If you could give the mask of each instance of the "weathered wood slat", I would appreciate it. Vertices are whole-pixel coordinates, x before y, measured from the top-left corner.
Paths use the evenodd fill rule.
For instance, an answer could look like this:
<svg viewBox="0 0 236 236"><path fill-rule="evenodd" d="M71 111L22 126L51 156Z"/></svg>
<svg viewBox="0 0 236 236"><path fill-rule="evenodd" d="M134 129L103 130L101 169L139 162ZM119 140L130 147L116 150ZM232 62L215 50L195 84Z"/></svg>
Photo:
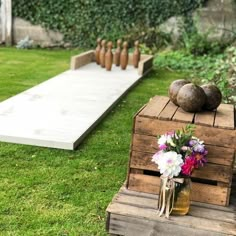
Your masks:
<svg viewBox="0 0 236 236"><path fill-rule="evenodd" d="M216 112L214 111L202 111L204 112L199 112L195 114L194 123L194 124L199 125L211 126L212 127L214 125L215 115Z"/></svg>
<svg viewBox="0 0 236 236"><path fill-rule="evenodd" d="M236 130L229 130L218 128L202 126L198 125L195 130L195 136L199 137L200 139L205 141L206 144L210 144L212 145L231 148L236 149ZM134 133L140 134L144 134L154 136L160 135L166 133L167 131L171 131L180 129L185 128L186 124L179 122L172 122L155 119L149 119L145 117L141 117L137 116L136 121Z"/></svg>
<svg viewBox="0 0 236 236"><path fill-rule="evenodd" d="M178 108L177 106L170 101L169 102L164 109L158 116L158 119L165 120L171 120Z"/></svg>
<svg viewBox="0 0 236 236"><path fill-rule="evenodd" d="M209 219L213 219L225 222L234 223L235 223L235 211L231 208L233 208L233 206L229 207L220 207L213 209L209 207L209 203L207 206L203 206L197 202L192 202L190 208L190 210L188 214L189 215L196 217L200 217ZM133 196L132 191L127 190L132 193L130 194L126 194L127 191L123 191L123 188L121 188L118 194L117 193L113 199L113 202L115 202L128 205L140 207L140 208L151 209L157 210L158 195L150 194L148 195L152 195L151 198L146 196L140 196L136 194L134 195Z"/></svg>
<svg viewBox="0 0 236 236"><path fill-rule="evenodd" d="M152 136L136 134L134 134L133 137L132 153L132 157L130 161L133 165L134 161L137 165L143 165L143 167L148 166L147 164L150 164L150 161L153 154L158 150L157 139L156 137ZM216 146L208 145L206 143L206 147L208 151L207 157L208 163L219 164L220 164L232 167L233 165L234 157L235 153L234 149ZM141 153L136 153L139 152Z"/></svg>
<svg viewBox="0 0 236 236"><path fill-rule="evenodd" d="M234 106L229 104L221 104L217 109L215 120L214 127L228 129L233 129L235 128L234 119Z"/></svg>
<svg viewBox="0 0 236 236"><path fill-rule="evenodd" d="M151 55L141 55L141 59L138 65L138 73L139 75L143 75L143 76L145 75L152 70L153 60L154 57Z"/></svg>
<svg viewBox="0 0 236 236"><path fill-rule="evenodd" d="M216 181L220 183L225 183L222 185L230 187L232 179L232 169L230 166L226 166L215 164L208 163L202 168L195 169L192 174L192 177L204 180ZM131 173L143 173L143 170L148 170L152 171L159 172L158 169L157 165L155 163L151 162L151 157L148 161L146 157L146 165L142 165L139 163L137 164L133 161L130 165L131 168L135 168L136 172L131 171Z"/></svg>
<svg viewBox="0 0 236 236"><path fill-rule="evenodd" d="M194 118L194 113L185 112L182 108L178 107L178 108L172 119L174 121L184 122L187 123L192 123Z"/></svg>
<svg viewBox="0 0 236 236"><path fill-rule="evenodd" d="M192 185L192 189L191 200L195 201L204 202L212 204L220 205L224 206L228 204L230 189L227 187L223 187L205 184L197 183L193 182ZM128 188L131 190L144 192L149 193L158 194L159 192L160 182L160 178L156 176L145 175L135 174L130 174L129 177L129 183Z"/></svg>
<svg viewBox="0 0 236 236"><path fill-rule="evenodd" d="M173 235L178 236L187 236L191 235L198 236L220 236L233 235L221 232L211 232L208 230L197 229L195 228L178 225L170 226L170 224L161 222L154 220L148 220L144 218L140 218L136 217L132 218L128 216L120 215L124 212L120 211L119 214L111 214L110 219L110 228L109 232L115 233L115 235L130 236L152 236L156 235L161 236ZM130 210L131 206L126 209ZM121 205L116 206L121 208ZM140 209L135 209L138 211Z"/></svg>
<svg viewBox="0 0 236 236"><path fill-rule="evenodd" d="M79 55L73 56L71 59L71 66L70 64L71 70L75 70L95 60L95 55L93 50L91 50L86 52L85 52Z"/></svg>
<svg viewBox="0 0 236 236"><path fill-rule="evenodd" d="M135 192L122 187L118 194L117 193L107 208L108 218L108 228L107 226L108 233L117 235L130 236L150 236L159 235L168 236L172 235L183 236L187 235L208 236L217 236L236 235L236 227L235 210L236 202L228 207L217 206L209 204L204 204L196 202L191 202L190 211L187 216L170 216L170 220L163 217L159 217L157 213L157 205L158 195Z"/></svg>
<svg viewBox="0 0 236 236"><path fill-rule="evenodd" d="M153 118L157 117L167 104L169 100L169 98L162 96L164 97L158 96L153 97L150 101L146 106L139 114L139 116L148 117L153 117Z"/></svg>

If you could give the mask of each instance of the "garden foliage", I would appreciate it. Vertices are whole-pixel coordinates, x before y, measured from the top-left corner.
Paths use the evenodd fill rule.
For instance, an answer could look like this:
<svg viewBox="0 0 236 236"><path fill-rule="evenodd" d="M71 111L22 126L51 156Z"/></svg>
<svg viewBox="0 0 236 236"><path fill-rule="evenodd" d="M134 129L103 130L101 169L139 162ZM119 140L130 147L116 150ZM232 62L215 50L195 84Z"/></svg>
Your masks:
<svg viewBox="0 0 236 236"><path fill-rule="evenodd" d="M46 1L30 0L13 0L13 12L14 16L20 17L30 21L34 24L41 24L44 28L60 31L64 36L66 41L70 41L74 45L85 47L89 47L94 46L97 37L103 37L113 41L120 37L128 37L133 31L137 32L141 35L146 33L145 30L155 27L162 22L172 16L177 15L186 15L206 0L131 0L127 1L121 0L120 1L114 0L69 0L65 1L61 0L50 0ZM136 33L134 37L138 37Z"/></svg>

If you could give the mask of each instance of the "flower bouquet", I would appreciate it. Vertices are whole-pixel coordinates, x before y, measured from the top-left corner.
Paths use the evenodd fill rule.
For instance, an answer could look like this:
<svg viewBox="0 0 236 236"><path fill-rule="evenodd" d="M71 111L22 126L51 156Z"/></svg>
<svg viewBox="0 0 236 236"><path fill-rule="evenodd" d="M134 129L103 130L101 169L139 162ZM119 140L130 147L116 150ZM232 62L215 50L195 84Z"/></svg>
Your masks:
<svg viewBox="0 0 236 236"><path fill-rule="evenodd" d="M154 162L157 164L161 174L161 184L158 205L159 216L163 216L164 212L166 217L169 218L170 213L181 215L187 214L189 209L190 201L190 177L194 169L204 165L207 161L206 159L207 151L205 147L204 142L193 136L194 130L194 125L187 125L184 129L166 133L158 137L158 144L159 148L158 152L153 155L152 160Z"/></svg>

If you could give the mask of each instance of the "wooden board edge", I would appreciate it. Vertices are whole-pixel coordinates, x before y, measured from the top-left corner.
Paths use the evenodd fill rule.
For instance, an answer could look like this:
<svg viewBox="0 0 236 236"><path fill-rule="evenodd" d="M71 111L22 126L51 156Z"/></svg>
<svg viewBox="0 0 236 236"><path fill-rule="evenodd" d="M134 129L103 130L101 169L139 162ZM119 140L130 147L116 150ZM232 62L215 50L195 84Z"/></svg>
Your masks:
<svg viewBox="0 0 236 236"><path fill-rule="evenodd" d="M71 70L75 70L85 65L91 63L89 62L93 62L95 58L94 51L95 50L91 50L86 52L85 52L78 55L74 56L71 58L70 67Z"/></svg>
<svg viewBox="0 0 236 236"><path fill-rule="evenodd" d="M230 189L231 188L212 185L204 184L193 182L192 185L192 192L191 199L192 201L201 202L218 205L223 206L227 206L228 202L229 204L228 199ZM160 179L159 177L139 174L132 174L131 172L127 188L130 190L141 192L151 193L152 194L159 194ZM204 191L206 191L206 188L209 189L209 192L213 192L215 195L213 199L209 198L205 198L203 202L203 200L198 199L198 195L204 195ZM219 196L219 193L221 193L221 196ZM200 192L198 191L201 190Z"/></svg>
<svg viewBox="0 0 236 236"><path fill-rule="evenodd" d="M142 76L143 76L150 72L152 68L153 64L153 58L155 58L151 55L143 55L143 58L145 59L142 59L142 56L138 66L138 74Z"/></svg>
<svg viewBox="0 0 236 236"><path fill-rule="evenodd" d="M209 235L211 236L234 235L236 231L234 224L230 222L226 222L216 221L214 219L200 218L189 215L183 216L171 216L170 220L163 217L159 217L155 210L119 203L113 203L113 206L111 210L110 221L111 225L109 233L113 233L121 235L159 235L160 232L164 232L160 235L190 235L199 232L195 235ZM189 231L187 230L191 230L187 234L182 232ZM133 225L136 223L137 225L134 229ZM160 230L161 227L165 227L161 231ZM159 227L155 226L158 223ZM172 228L171 233L169 228ZM163 231L167 229L166 233Z"/></svg>

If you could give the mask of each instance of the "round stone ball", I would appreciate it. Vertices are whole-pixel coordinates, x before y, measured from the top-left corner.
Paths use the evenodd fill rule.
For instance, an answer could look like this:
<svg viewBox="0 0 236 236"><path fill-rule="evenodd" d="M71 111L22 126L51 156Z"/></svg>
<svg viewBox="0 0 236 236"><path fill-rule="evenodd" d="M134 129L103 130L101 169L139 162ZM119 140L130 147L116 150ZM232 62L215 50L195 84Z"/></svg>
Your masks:
<svg viewBox="0 0 236 236"><path fill-rule="evenodd" d="M181 87L181 88L178 93L177 98L177 102L182 109L187 112L197 112L202 110L203 105L204 105L206 100L206 96L203 89L199 86L196 85L192 83L190 83Z"/></svg>
<svg viewBox="0 0 236 236"><path fill-rule="evenodd" d="M190 82L184 79L181 79L173 81L169 87L168 94L170 99L174 104L178 106L177 100L177 96L180 89L182 87L186 84L190 83Z"/></svg>
<svg viewBox="0 0 236 236"><path fill-rule="evenodd" d="M222 99L222 95L221 92L218 87L212 84L205 84L207 85L202 85L201 87L204 91L206 95L206 99L205 103L203 107L203 109L208 110L215 110L220 104Z"/></svg>

